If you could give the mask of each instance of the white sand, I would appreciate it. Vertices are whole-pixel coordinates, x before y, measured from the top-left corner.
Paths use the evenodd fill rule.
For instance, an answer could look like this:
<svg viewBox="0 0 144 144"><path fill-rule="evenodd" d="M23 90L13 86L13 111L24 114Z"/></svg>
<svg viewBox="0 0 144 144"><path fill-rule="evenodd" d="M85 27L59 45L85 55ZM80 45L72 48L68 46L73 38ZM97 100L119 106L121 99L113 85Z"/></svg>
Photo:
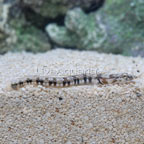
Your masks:
<svg viewBox="0 0 144 144"><path fill-rule="evenodd" d="M82 52L59 49L42 54L17 53L15 54L9 53L3 56L0 56L0 144L66 144L114 144L112 143L121 144L144 144L144 65L144 59L103 54L99 54L95 52ZM135 84L115 85L100 86L96 85L80 86L59 89L57 88L48 88L28 86L17 91L9 90L8 87L11 81L29 75L50 75L54 76L61 75L67 75L72 74L72 69L74 73L79 73L87 71L92 71L117 73L126 72L131 74L140 75ZM138 69L141 72L137 72Z"/></svg>

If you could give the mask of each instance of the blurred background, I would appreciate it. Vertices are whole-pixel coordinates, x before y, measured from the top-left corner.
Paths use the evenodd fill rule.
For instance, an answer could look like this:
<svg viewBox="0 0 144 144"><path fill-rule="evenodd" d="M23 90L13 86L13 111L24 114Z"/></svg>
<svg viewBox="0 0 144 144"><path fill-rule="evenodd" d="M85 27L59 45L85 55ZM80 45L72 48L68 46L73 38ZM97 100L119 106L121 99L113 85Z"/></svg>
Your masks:
<svg viewBox="0 0 144 144"><path fill-rule="evenodd" d="M9 51L16 52L25 51L34 53L43 52L56 48L60 48L82 50L91 50L100 52L107 53L119 54L129 56L140 56L144 57L144 0L0 0L0 54L4 54Z"/></svg>

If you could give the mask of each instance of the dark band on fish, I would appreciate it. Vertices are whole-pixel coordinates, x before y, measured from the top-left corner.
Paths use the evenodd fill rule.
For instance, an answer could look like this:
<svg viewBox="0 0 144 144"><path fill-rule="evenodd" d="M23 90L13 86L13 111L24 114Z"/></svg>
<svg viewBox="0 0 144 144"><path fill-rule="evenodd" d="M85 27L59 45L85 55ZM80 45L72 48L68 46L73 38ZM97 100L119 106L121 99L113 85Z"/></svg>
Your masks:
<svg viewBox="0 0 144 144"><path fill-rule="evenodd" d="M37 85L41 85L47 87L62 87L73 86L85 84L84 85L95 83L103 85L106 84L116 83L120 83L122 81L130 81L137 77L127 74L128 73L123 73L121 74L115 74L105 75L99 74L95 76L94 75L90 75L82 74L84 75L79 75L64 77L47 77L43 78L39 77L32 78L28 78L24 80L20 80L17 82L12 83L11 86L14 89L18 89L16 88L22 87L26 84L30 84L35 83Z"/></svg>

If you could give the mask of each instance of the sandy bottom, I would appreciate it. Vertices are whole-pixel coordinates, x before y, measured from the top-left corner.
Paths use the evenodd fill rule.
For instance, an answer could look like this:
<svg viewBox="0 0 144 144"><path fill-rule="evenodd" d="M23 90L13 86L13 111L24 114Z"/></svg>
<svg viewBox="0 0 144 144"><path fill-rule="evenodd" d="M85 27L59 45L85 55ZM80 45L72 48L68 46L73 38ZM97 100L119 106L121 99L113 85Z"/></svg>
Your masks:
<svg viewBox="0 0 144 144"><path fill-rule="evenodd" d="M83 52L59 49L58 49L42 54L38 54L36 55L28 53L9 53L3 56L0 56L0 144L114 144L144 144L144 59L139 57L137 58L119 56L115 56L110 54L101 54L94 52ZM56 76L75 74L84 73L82 72L101 73L122 73L124 72L139 76L138 77L133 84L124 84L118 85L114 84L99 86L101 85L95 85L75 86L67 88L44 88L41 86L36 87L31 85L29 85L16 91L9 89L9 85L13 80L31 75Z"/></svg>

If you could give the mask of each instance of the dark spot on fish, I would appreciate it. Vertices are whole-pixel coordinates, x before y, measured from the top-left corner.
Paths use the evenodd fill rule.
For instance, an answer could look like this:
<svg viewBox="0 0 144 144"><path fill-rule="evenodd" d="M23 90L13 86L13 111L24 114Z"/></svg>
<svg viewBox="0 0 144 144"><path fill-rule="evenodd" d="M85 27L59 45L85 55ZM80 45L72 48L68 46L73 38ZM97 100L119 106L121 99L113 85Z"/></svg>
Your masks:
<svg viewBox="0 0 144 144"><path fill-rule="evenodd" d="M54 84L55 87L57 84L57 82L56 81L53 82Z"/></svg>
<svg viewBox="0 0 144 144"><path fill-rule="evenodd" d="M30 84L28 83L32 83L32 79L28 79L27 78L26 83Z"/></svg>
<svg viewBox="0 0 144 144"><path fill-rule="evenodd" d="M92 77L89 77L88 79L90 84L92 81Z"/></svg>
<svg viewBox="0 0 144 144"><path fill-rule="evenodd" d="M24 84L23 83L21 80L19 83L20 86Z"/></svg>
<svg viewBox="0 0 144 144"><path fill-rule="evenodd" d="M63 80L63 86L67 85L66 84L65 80L64 82Z"/></svg>
<svg viewBox="0 0 144 144"><path fill-rule="evenodd" d="M82 78L84 79L84 83L87 83L87 77L85 76Z"/></svg>
<svg viewBox="0 0 144 144"><path fill-rule="evenodd" d="M77 82L77 80L75 76L73 76L74 80L73 78L74 82L75 85Z"/></svg>
<svg viewBox="0 0 144 144"><path fill-rule="evenodd" d="M61 97L59 97L60 102L62 100L64 99Z"/></svg>
<svg viewBox="0 0 144 144"><path fill-rule="evenodd" d="M11 84L11 87L14 89L16 89L18 85L17 83L13 83L15 84Z"/></svg>
<svg viewBox="0 0 144 144"><path fill-rule="evenodd" d="M68 86L70 86L70 81L66 82L68 83Z"/></svg>
<svg viewBox="0 0 144 144"><path fill-rule="evenodd" d="M38 80L37 78L36 83L39 84L43 85L44 81L45 80L39 79Z"/></svg>
<svg viewBox="0 0 144 144"><path fill-rule="evenodd" d="M44 82L44 80L39 80L39 82L42 86Z"/></svg>
<svg viewBox="0 0 144 144"><path fill-rule="evenodd" d="M49 86L51 86L53 82L51 81L49 81Z"/></svg>
<svg viewBox="0 0 144 144"><path fill-rule="evenodd" d="M78 85L80 81L79 82L79 78L76 79L77 83Z"/></svg>
<svg viewBox="0 0 144 144"><path fill-rule="evenodd" d="M100 80L100 78L98 77L95 78L98 80L99 84L103 84Z"/></svg>

